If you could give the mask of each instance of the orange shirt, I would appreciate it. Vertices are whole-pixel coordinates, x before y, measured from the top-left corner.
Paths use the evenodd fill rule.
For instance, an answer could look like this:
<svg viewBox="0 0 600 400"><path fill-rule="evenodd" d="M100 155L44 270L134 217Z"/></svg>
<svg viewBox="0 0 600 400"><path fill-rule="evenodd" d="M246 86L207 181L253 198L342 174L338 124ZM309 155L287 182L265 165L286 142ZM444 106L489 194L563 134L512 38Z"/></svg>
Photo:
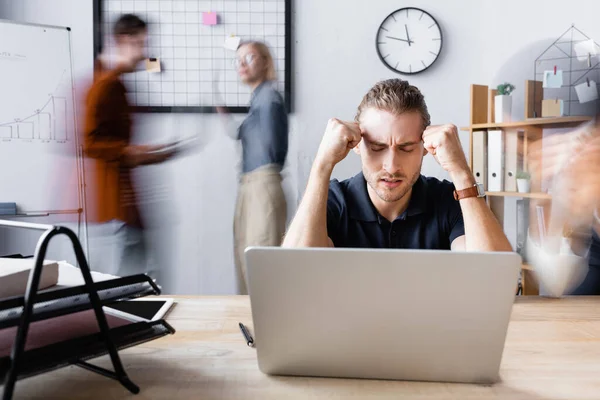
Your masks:
<svg viewBox="0 0 600 400"><path fill-rule="evenodd" d="M87 157L86 162L86 203L88 222L106 222L114 219L118 219L131 225L141 227L141 222L135 193L131 177L131 168L126 166L123 161L125 148L130 144L132 122L131 121L130 108L126 95L126 89L120 79L121 70L117 69L111 71L103 72L92 85L87 94L84 133L84 152Z"/></svg>

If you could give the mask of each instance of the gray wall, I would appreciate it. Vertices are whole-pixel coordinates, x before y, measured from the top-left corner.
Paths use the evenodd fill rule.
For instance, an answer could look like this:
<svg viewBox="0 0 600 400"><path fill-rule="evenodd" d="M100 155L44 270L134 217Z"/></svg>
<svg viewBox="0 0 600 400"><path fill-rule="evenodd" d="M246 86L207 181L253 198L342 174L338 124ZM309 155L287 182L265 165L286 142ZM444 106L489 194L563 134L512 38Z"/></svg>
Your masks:
<svg viewBox="0 0 600 400"><path fill-rule="evenodd" d="M433 123L451 122L459 126L467 126L469 118L469 86L473 83L494 85L511 80L517 87L513 102L513 119L523 119L523 81L533 77L533 60L573 23L585 33L600 40L600 1L574 0L566 4L555 0L462 0L458 1L416 0L410 5L428 10L441 23L445 41L442 55L434 67L422 74L409 78L426 96ZM227 138L216 116L175 114L171 115L137 115L136 120L137 141L156 141L178 134L183 136L199 132L207 140L200 154L173 162L167 166L140 169L140 179L156 193L168 194L169 220L157 219L159 228L169 228L168 240L157 232L156 246L161 252L163 262L171 272L168 289L181 293L232 293L234 289L231 227L236 194L238 153L237 145ZM291 145L285 183L291 214L300 198L312 162L328 117L351 119L363 94L377 80L396 76L379 61L374 46L374 35L381 21L393 10L401 6L396 0L381 0L367 3L360 0L297 0L294 14L294 112L291 118ZM75 69L84 77L92 71L91 0L0 0L0 9L7 18L71 26L75 40ZM334 177L347 178L360 169L360 159L353 153L335 169ZM425 158L423 173L443 178L448 177L430 156ZM509 220L506 228L513 243L515 223ZM464 133L460 135L464 146L468 149L468 136ZM514 204L508 201L507 212L514 210Z"/></svg>

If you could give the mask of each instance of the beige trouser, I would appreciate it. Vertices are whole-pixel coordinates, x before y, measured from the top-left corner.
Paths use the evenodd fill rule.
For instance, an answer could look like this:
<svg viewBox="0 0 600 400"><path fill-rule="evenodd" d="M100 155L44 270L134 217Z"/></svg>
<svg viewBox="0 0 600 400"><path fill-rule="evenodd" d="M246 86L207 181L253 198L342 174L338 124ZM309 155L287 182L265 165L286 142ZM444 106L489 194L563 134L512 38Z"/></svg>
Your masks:
<svg viewBox="0 0 600 400"><path fill-rule="evenodd" d="M234 254L236 267L238 290L240 294L248 294L247 284L246 265L244 251L249 246L280 246L285 230L287 208L284 194L281 183L280 166L265 166L241 176L234 221Z"/></svg>

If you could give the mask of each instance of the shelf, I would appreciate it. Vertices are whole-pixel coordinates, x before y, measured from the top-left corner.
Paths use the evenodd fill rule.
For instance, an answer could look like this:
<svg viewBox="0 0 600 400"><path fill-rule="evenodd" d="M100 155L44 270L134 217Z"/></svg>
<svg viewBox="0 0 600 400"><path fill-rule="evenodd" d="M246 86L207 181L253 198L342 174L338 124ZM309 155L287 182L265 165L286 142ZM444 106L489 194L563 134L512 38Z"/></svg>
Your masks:
<svg viewBox="0 0 600 400"><path fill-rule="evenodd" d="M466 131L482 129L509 128L521 128L535 126L535 127L558 128L573 126L592 120L592 117L584 116L571 116L569 117L537 118L528 119L521 121L502 123L492 123L476 124L466 127L461 128L462 131Z"/></svg>
<svg viewBox="0 0 600 400"><path fill-rule="evenodd" d="M521 268L523 270L533 271L534 269L532 265L526 263L522 263Z"/></svg>
<svg viewBox="0 0 600 400"><path fill-rule="evenodd" d="M547 193L531 193L509 192L490 192L486 191L486 196L499 197L520 197L524 198L543 199L550 199L553 197Z"/></svg>

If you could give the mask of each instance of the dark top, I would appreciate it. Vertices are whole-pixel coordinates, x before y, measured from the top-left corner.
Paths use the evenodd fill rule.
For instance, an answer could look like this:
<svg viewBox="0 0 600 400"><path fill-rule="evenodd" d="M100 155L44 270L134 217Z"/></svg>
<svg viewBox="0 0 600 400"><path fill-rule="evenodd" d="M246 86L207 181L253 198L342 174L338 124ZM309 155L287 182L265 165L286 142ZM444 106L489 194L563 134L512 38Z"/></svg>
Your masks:
<svg viewBox="0 0 600 400"><path fill-rule="evenodd" d="M264 165L275 164L283 167L288 151L288 119L283 98L273 87L271 82L265 81L254 90L251 100L249 114L239 128L238 137L242 143L242 173L250 172Z"/></svg>
<svg viewBox="0 0 600 400"><path fill-rule="evenodd" d="M588 257L589 257L589 270L583 282L576 288L572 294L577 295L600 295L600 238L594 230L592 235L592 239Z"/></svg>
<svg viewBox="0 0 600 400"><path fill-rule="evenodd" d="M379 214L369 198L366 181L362 173L342 182L333 179L330 183L327 206L327 220L328 234L335 247L426 249L449 249L453 240L464 234L464 223L459 202L453 198L454 185L447 181L441 181L435 178L420 176L414 185L408 207L396 220L390 222Z"/></svg>
<svg viewBox="0 0 600 400"><path fill-rule="evenodd" d="M90 168L86 167L88 176L86 191L87 195L87 215L89 221L98 222L106 222L116 218L131 225L141 227L141 220L138 208L136 195L131 176L131 169L126 165L124 151L130 143L132 126L130 108L126 94L126 89L120 79L123 71L119 69L103 71L94 82L88 92L86 102L84 140L84 150L87 157L95 159L95 163L90 163Z"/></svg>

